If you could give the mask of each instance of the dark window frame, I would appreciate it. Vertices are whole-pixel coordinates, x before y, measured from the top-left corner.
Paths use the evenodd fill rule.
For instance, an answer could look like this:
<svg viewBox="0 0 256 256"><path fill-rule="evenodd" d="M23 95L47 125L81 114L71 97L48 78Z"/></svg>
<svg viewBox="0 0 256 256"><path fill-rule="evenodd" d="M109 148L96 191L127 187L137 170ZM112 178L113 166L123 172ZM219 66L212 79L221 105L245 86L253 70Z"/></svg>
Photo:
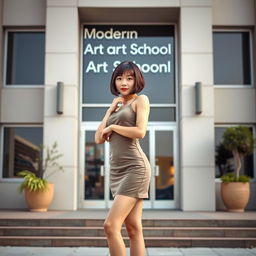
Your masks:
<svg viewBox="0 0 256 256"><path fill-rule="evenodd" d="M251 29L247 28L242 29L238 28L232 28L234 29L227 28L229 29L221 28L213 28L212 32L212 36L214 32L225 32L229 33L240 32L248 32L249 34L249 51L250 61L250 78L251 82L249 85L243 84L231 84L233 85L225 84L215 84L214 81L214 60L213 63L213 86L216 88L254 88L254 57L253 59L254 54L254 50L253 46L254 40L253 41L254 35L253 37L253 32ZM214 57L214 50L213 52L213 59Z"/></svg>
<svg viewBox="0 0 256 256"><path fill-rule="evenodd" d="M44 88L45 82L45 80L43 84L32 84L28 85L24 84L8 84L7 81L7 64L8 46L8 33L11 32L34 32L44 32L46 35L46 31L45 28L41 27L39 28L6 28L4 31L4 61L3 80L3 87L6 88ZM44 64L44 74L45 72L45 62ZM45 42L45 48L46 46L46 40Z"/></svg>

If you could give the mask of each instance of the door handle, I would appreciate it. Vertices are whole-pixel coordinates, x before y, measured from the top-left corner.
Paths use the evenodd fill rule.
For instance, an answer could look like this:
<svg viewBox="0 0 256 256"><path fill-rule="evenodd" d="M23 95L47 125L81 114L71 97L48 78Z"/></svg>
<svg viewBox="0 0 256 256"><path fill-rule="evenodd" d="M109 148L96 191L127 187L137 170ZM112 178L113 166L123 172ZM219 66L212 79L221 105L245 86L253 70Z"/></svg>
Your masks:
<svg viewBox="0 0 256 256"><path fill-rule="evenodd" d="M105 170L104 165L101 165L100 168L100 175L103 176L105 175Z"/></svg>
<svg viewBox="0 0 256 256"><path fill-rule="evenodd" d="M159 176L159 165L155 165L155 176Z"/></svg>

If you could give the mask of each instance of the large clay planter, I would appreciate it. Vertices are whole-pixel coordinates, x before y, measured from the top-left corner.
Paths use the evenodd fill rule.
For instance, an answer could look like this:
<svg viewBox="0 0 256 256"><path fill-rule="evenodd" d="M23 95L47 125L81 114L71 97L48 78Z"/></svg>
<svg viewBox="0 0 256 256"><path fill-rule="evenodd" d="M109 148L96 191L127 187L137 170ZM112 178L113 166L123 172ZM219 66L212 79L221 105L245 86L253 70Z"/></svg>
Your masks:
<svg viewBox="0 0 256 256"><path fill-rule="evenodd" d="M249 200L250 192L250 183L248 182L227 182L229 183L222 182L221 185L221 195L223 202L229 212L244 212L244 210Z"/></svg>
<svg viewBox="0 0 256 256"><path fill-rule="evenodd" d="M54 184L48 184L47 188L43 190L33 191L31 192L27 189L25 189L25 199L27 204L30 209L30 211L40 212L44 212L48 210L48 208L52 201L54 193Z"/></svg>

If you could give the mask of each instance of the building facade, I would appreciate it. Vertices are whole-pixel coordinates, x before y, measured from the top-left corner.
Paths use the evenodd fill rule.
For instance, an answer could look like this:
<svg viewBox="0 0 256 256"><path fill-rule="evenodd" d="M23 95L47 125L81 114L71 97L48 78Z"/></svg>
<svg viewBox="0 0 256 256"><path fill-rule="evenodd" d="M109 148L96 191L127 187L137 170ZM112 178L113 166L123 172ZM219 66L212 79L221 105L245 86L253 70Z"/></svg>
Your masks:
<svg viewBox="0 0 256 256"><path fill-rule="evenodd" d="M49 180L55 184L55 194L50 210L71 210L95 208L109 208L113 201L109 186L109 143L95 145L94 134L114 96L109 92L109 81L113 68L122 60L130 60L138 64L145 76L146 86L143 92L149 97L151 108L147 134L141 141L142 147L150 161L152 169L152 177L149 192L149 199L144 200L144 209L172 209L206 211L213 211L225 209L220 197L220 176L226 171L235 167L230 155L224 156L220 149L221 137L226 127L241 125L248 126L255 137L256 112L255 73L255 48L256 0L158 0L124 1L108 0L0 0L0 28L1 38L0 89L1 156L0 181L1 209L26 209L24 197L16 191L21 181L16 172L25 169L33 170L39 144L51 145L56 141L63 156L59 161L65 171L54 172L53 168L48 168ZM242 173L252 176L250 201L246 209L255 209L256 197L256 160L255 151L242 162Z"/></svg>

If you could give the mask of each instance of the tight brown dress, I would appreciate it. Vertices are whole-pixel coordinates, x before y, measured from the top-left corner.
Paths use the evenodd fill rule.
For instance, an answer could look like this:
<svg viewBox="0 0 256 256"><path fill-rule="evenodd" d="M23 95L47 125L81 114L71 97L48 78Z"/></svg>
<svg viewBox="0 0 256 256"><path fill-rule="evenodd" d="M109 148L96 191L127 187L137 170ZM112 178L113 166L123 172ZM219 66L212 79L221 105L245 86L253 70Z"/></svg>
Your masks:
<svg viewBox="0 0 256 256"><path fill-rule="evenodd" d="M134 139L127 137L121 135L115 132L112 132L109 143L110 143L110 155L109 159L110 165L110 188L113 198L117 195L124 195L132 197L141 198L148 198L148 191L150 182L151 174L151 167L149 162L139 143L139 139ZM117 112L112 112L107 121L106 126L113 124L124 126L136 126L136 112L132 109L131 102L130 104L120 107Z"/></svg>

